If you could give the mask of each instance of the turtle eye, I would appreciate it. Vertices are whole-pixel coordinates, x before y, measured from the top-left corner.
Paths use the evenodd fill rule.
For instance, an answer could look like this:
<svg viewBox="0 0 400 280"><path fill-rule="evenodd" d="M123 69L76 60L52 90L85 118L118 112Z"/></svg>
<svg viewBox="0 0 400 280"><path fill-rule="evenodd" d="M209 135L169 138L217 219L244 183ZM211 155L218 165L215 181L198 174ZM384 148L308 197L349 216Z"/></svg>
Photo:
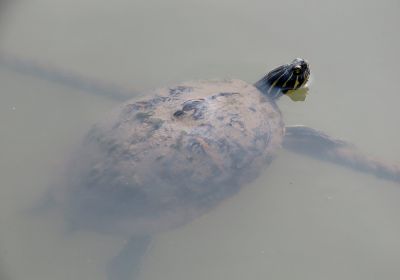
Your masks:
<svg viewBox="0 0 400 280"><path fill-rule="evenodd" d="M296 76L297 75L301 74L302 70L301 66L300 65L296 65L298 66L293 67L293 72Z"/></svg>

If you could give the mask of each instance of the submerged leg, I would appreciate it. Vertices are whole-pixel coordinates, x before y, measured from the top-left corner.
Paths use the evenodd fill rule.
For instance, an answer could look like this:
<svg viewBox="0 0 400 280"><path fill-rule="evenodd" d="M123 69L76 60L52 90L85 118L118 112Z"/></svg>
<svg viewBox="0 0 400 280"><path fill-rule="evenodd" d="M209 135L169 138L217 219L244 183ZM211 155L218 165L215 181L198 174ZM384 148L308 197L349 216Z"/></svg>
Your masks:
<svg viewBox="0 0 400 280"><path fill-rule="evenodd" d="M112 83L108 83L80 75L80 74L59 68L37 62L37 61L7 54L0 53L0 67L22 74L38 78L47 81L67 86L73 89L81 90L101 96L108 97L115 100L124 101L135 95L135 92Z"/></svg>
<svg viewBox="0 0 400 280"><path fill-rule="evenodd" d="M123 248L121 252L109 262L106 269L107 275L107 280L136 280L139 274L140 267L141 261L143 256L146 252L151 240L151 236L135 236L130 238Z"/></svg>
<svg viewBox="0 0 400 280"><path fill-rule="evenodd" d="M400 182L400 165L392 164L383 161L366 155L361 152L353 145L345 141L333 138L322 132L305 126L290 126L286 128L286 132L282 147L295 152L305 154L321 160L329 161L337 164L346 166L358 171L371 174L384 179L397 182Z"/></svg>

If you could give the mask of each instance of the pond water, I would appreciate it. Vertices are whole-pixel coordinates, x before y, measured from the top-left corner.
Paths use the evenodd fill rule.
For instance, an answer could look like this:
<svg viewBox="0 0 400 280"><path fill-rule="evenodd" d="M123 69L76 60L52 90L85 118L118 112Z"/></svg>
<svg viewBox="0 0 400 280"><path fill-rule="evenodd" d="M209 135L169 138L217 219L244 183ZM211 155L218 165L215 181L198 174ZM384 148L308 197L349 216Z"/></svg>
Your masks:
<svg viewBox="0 0 400 280"><path fill-rule="evenodd" d="M187 80L232 77L254 82L267 71L296 57L303 57L309 61L313 77L310 94L305 102L295 103L283 97L279 102L286 124L304 124L356 143L361 150L393 162L400 162L400 131L398 127L400 97L398 87L400 36L398 31L400 6L397 0L369 1L261 1L257 0L241 1L204 1L52 0L21 0L0 9L0 50L102 81L114 83L126 88L132 88L132 97L148 89ZM164 279L238 279L398 279L400 255L400 185L330 164L280 150L277 158L258 179L202 217L183 227L161 234L154 239L143 261L140 280ZM114 99L0 68L1 93L0 98L0 179L0 279L12 280L27 279L105 279L104 266L122 247L124 240L118 237L92 232L67 233L58 215L30 216L29 209L50 188L62 182L66 162L91 125L119 102Z"/></svg>

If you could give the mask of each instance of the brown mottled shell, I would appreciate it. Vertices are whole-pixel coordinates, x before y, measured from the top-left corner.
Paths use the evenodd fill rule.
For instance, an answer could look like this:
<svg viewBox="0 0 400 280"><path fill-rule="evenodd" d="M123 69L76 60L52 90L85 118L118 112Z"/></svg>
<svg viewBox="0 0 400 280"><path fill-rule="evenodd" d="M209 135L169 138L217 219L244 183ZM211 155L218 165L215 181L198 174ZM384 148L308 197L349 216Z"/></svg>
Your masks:
<svg viewBox="0 0 400 280"><path fill-rule="evenodd" d="M221 81L204 81L183 83L177 86L155 90L151 99L129 100L111 112L108 118L94 126L90 131L79 155L79 159L73 165L72 179L68 187L69 209L74 209L69 216L75 223L104 230L128 233L150 233L173 227L186 222L199 215L223 199L237 192L239 188L256 177L258 173L270 160L275 149L281 144L284 128L280 112L275 103L259 92L254 86L239 80L225 80Z"/></svg>

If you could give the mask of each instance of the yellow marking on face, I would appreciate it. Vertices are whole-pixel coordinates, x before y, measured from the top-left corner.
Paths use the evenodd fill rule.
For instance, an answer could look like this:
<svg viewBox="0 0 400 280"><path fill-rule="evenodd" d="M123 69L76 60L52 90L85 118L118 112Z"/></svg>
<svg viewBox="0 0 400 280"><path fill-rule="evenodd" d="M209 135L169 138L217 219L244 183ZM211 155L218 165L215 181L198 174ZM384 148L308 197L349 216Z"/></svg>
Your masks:
<svg viewBox="0 0 400 280"><path fill-rule="evenodd" d="M293 73L291 73L291 75L289 77L282 86L282 88L284 88L289 80L290 80L293 75Z"/></svg>
<svg viewBox="0 0 400 280"><path fill-rule="evenodd" d="M270 94L272 90L283 75L285 75L285 70L282 75L278 76L280 77L274 81L270 87L267 93Z"/></svg>
<svg viewBox="0 0 400 280"><path fill-rule="evenodd" d="M299 85L298 76L296 76L296 80L294 85L294 89L297 89L298 85L299 87L302 85Z"/></svg>

